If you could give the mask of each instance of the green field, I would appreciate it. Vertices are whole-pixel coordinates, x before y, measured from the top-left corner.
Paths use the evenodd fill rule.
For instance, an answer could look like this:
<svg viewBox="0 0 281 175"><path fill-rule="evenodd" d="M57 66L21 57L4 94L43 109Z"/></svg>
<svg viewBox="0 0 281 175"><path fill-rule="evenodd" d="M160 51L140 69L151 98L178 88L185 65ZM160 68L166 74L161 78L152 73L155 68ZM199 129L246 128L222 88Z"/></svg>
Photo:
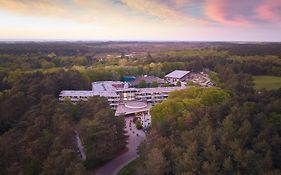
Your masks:
<svg viewBox="0 0 281 175"><path fill-rule="evenodd" d="M259 90L260 89L274 90L277 89L281 88L281 77L271 76L253 76L255 87L255 89Z"/></svg>

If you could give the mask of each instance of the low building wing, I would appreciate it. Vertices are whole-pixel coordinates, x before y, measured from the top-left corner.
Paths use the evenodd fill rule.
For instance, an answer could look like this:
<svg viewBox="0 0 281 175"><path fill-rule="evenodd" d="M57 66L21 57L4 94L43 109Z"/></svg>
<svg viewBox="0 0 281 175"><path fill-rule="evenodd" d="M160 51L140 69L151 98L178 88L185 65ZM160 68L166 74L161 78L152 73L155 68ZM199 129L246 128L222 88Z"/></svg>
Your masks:
<svg viewBox="0 0 281 175"><path fill-rule="evenodd" d="M190 71L178 70L176 70L164 76L167 78L175 78L180 79L190 73Z"/></svg>
<svg viewBox="0 0 281 175"><path fill-rule="evenodd" d="M122 104L119 104L116 110L115 115L116 116L126 115L140 113L148 113L151 107L151 105L146 103L147 102L135 101L129 101Z"/></svg>

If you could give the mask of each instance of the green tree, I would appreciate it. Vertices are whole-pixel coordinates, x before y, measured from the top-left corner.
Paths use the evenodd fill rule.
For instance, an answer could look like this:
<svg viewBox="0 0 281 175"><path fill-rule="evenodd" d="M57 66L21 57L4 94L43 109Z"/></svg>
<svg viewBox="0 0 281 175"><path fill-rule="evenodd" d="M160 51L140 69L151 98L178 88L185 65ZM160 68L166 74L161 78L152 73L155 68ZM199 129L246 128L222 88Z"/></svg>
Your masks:
<svg viewBox="0 0 281 175"><path fill-rule="evenodd" d="M143 128L140 120L136 120L136 123L135 124L137 129L142 129Z"/></svg>
<svg viewBox="0 0 281 175"><path fill-rule="evenodd" d="M163 155L159 149L155 148L153 148L148 155L146 160L145 161L145 173L143 174L152 175L161 175L165 174L166 170L167 163L164 156Z"/></svg>
<svg viewBox="0 0 281 175"><path fill-rule="evenodd" d="M158 87L158 82L156 81L152 81L151 86L152 87Z"/></svg>
<svg viewBox="0 0 281 175"><path fill-rule="evenodd" d="M163 87L170 87L170 84L169 83L165 83L164 82Z"/></svg>
<svg viewBox="0 0 281 175"><path fill-rule="evenodd" d="M118 118L114 116L114 112L110 109L106 99L99 97L92 97L86 102L81 102L77 104L77 111L79 114L79 132L84 144L86 151L87 159L85 163L86 167L92 169L113 158L118 152L125 148L126 144L127 137L124 129L125 125L124 118Z"/></svg>
<svg viewBox="0 0 281 175"><path fill-rule="evenodd" d="M138 85L139 88L146 88L147 86L147 84L145 80L141 80Z"/></svg>
<svg viewBox="0 0 281 175"><path fill-rule="evenodd" d="M216 88L190 88L190 89L171 93L167 100L155 105L151 110L152 120L152 127L146 141L140 148L140 158L144 174L147 172L151 173L151 166L146 165L151 155L151 150L158 149L164 158L169 164L166 166L167 174L238 174L277 174L281 172L279 164L281 152L279 148L281 145L279 131L280 126L279 123L271 120L273 111L281 111L277 105L281 104L280 100L277 101L273 100L279 98L280 92L271 93L263 93L253 98L252 93L245 96L239 97L239 99L232 98L223 90Z"/></svg>
<svg viewBox="0 0 281 175"><path fill-rule="evenodd" d="M55 175L59 174L72 175L70 174L82 175L85 173L85 169L83 165L74 160L78 159L77 158L77 154L72 150L66 149L64 149L60 152L55 151L50 153L50 154L44 163L43 170L41 174L44 175Z"/></svg>

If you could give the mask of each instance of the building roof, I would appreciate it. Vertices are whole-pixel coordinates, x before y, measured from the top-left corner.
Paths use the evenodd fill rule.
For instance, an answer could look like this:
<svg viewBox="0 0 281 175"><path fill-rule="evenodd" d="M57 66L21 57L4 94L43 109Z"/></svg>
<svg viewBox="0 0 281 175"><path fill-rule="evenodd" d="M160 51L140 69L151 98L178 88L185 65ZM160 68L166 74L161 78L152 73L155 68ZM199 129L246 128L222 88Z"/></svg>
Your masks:
<svg viewBox="0 0 281 175"><path fill-rule="evenodd" d="M132 114L136 113L141 112L149 111L151 107L152 106L146 103L147 102L135 101L129 101L122 104L118 105L117 110L116 108L115 116L125 115Z"/></svg>
<svg viewBox="0 0 281 175"><path fill-rule="evenodd" d="M137 78L134 76L123 76L122 79L122 81L127 82L133 81Z"/></svg>
<svg viewBox="0 0 281 175"><path fill-rule="evenodd" d="M98 82L93 82L92 85L92 92L93 90L96 94L97 93L105 91L114 91L119 88L123 88L124 86L123 82L119 81L96 81Z"/></svg>
<svg viewBox="0 0 281 175"><path fill-rule="evenodd" d="M165 77L172 78L179 78L179 79L185 76L191 72L189 71L180 70L176 70L166 75L165 76Z"/></svg>
<svg viewBox="0 0 281 175"><path fill-rule="evenodd" d="M129 82L130 85L133 86L137 86L143 79L146 83L150 84L154 81L155 81L159 84L164 84L165 82L165 80L155 76L139 76L137 77L136 77L134 81Z"/></svg>
<svg viewBox="0 0 281 175"><path fill-rule="evenodd" d="M98 95L106 97L112 96L110 97L118 97L116 90L124 88L124 83L120 81L99 81L97 82L93 82L92 85L92 92L96 95Z"/></svg>
<svg viewBox="0 0 281 175"><path fill-rule="evenodd" d="M145 108L149 105L145 102L137 101L129 101L124 104L126 108L135 109L140 109Z"/></svg>

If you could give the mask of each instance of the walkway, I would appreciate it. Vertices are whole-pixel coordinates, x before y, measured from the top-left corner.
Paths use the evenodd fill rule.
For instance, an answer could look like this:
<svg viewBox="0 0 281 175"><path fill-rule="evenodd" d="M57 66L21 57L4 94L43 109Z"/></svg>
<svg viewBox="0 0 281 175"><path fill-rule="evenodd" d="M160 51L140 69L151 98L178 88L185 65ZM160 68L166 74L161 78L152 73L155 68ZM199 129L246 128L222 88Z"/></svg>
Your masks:
<svg viewBox="0 0 281 175"><path fill-rule="evenodd" d="M128 151L122 154L109 162L102 167L97 170L96 175L115 175L126 165L131 161L135 159L138 155L137 153L137 149L139 145L145 138L145 133L141 130L137 130L134 123L132 122L131 123L131 128L130 125L130 120L132 121L133 119L133 117L127 117L129 118L125 118L126 124L126 129L128 133L129 136L127 148L128 148ZM138 133L138 137L137 135Z"/></svg>
<svg viewBox="0 0 281 175"><path fill-rule="evenodd" d="M79 154L81 157L84 162L86 160L86 156L83 145L82 144L81 140L77 131L75 131L75 135L78 151L79 149Z"/></svg>

